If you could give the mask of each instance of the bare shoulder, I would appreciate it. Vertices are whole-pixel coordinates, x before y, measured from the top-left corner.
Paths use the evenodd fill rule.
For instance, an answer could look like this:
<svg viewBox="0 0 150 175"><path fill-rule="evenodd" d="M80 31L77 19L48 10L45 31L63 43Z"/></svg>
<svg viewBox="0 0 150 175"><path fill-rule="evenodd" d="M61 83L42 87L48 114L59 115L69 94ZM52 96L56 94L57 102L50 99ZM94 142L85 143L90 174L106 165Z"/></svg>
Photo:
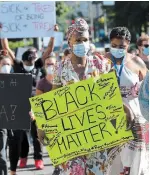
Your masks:
<svg viewBox="0 0 150 175"><path fill-rule="evenodd" d="M140 57L136 56L135 57L131 57L133 58L131 59L134 63L142 68L145 68L146 70L146 66L144 62Z"/></svg>

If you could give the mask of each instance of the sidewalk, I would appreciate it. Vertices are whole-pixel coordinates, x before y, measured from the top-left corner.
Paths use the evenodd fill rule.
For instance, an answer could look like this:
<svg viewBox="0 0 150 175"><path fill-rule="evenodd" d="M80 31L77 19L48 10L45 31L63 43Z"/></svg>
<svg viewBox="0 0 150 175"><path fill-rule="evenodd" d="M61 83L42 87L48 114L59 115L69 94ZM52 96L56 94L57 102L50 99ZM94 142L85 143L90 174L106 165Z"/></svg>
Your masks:
<svg viewBox="0 0 150 175"><path fill-rule="evenodd" d="M52 165L49 156L48 158L48 154L45 147L44 146L43 153L43 158L44 164L45 166L43 170L36 170L34 165L33 154L33 150L34 149L30 148L30 152L28 158L27 167L22 169L21 170L18 166L17 171L17 175L52 175L53 169L54 169ZM10 164L8 161L8 165L10 168Z"/></svg>

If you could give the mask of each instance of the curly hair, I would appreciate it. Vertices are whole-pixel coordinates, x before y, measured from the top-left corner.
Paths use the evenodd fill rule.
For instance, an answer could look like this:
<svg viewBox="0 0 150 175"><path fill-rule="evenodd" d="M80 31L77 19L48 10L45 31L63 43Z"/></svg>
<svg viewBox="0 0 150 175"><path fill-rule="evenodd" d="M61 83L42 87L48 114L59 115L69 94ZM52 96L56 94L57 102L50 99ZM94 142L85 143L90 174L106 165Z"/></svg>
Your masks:
<svg viewBox="0 0 150 175"><path fill-rule="evenodd" d="M128 29L129 28L123 27L115 27L115 29L114 27L110 33L110 40L115 39L113 38L126 39L127 41L131 41L131 35Z"/></svg>

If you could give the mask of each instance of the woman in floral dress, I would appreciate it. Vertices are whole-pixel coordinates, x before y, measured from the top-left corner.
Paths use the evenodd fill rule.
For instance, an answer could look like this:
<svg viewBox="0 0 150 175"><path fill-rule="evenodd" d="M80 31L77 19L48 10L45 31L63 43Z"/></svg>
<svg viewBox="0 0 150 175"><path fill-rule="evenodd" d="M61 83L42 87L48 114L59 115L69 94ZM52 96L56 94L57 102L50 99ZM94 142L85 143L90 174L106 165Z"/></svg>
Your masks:
<svg viewBox="0 0 150 175"><path fill-rule="evenodd" d="M88 26L85 20L79 18L69 27L67 35L68 39L68 43L72 52L71 59L68 59L56 69L58 74L57 76L57 81L54 80L56 85L61 84L64 86L70 84L95 76L99 75L101 73L105 73L109 72L111 67L114 69L116 68L116 72L122 70L121 75L119 72L118 80L121 90L123 97L124 102L131 110L134 117L132 117L133 129L135 140L131 141L126 144L117 146L117 147L87 155L78 157L68 161L59 166L61 170L58 174L71 175L130 175L141 175L147 171L147 158L146 160L147 149L146 145L147 143L146 138L144 134L143 127L148 125L140 113L140 111L137 98L138 86L145 75L147 70L144 64L140 58L131 58L131 55L127 53L128 47L130 42L131 36L129 32L126 28L119 28L112 30L111 37L111 46L112 44L111 52L107 54L105 58L100 56L98 59L86 55L89 49L89 39ZM144 166L141 162L141 155L145 159Z"/></svg>
<svg viewBox="0 0 150 175"><path fill-rule="evenodd" d="M68 43L72 52L71 58L66 59L65 61L56 68L56 73L57 75L55 80L54 81L54 85L55 83L56 87L61 85L63 86L77 82L95 76L99 75L101 73L106 73L110 70L110 65L108 60L102 57L95 59L94 60L92 56L87 56L90 47L89 46L89 37L88 26L85 20L80 18L75 21L75 23L70 26L67 33ZM52 174L63 175L103 175L105 171L105 163L107 159L106 154L103 150L102 152L97 152L93 154L78 157L68 161L59 166L60 170L56 171Z"/></svg>

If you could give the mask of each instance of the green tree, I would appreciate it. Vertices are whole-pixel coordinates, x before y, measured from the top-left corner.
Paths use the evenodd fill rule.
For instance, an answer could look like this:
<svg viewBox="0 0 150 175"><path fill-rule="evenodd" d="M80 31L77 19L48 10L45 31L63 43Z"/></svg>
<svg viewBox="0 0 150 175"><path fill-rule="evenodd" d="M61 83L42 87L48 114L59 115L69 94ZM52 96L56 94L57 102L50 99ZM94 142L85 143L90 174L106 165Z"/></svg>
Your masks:
<svg viewBox="0 0 150 175"><path fill-rule="evenodd" d="M70 15L72 8L65 3L66 2L60 1L56 1L56 19L58 26L59 24L60 31L64 32L66 31L68 26L67 25L66 21L68 20L68 16Z"/></svg>
<svg viewBox="0 0 150 175"><path fill-rule="evenodd" d="M116 13L115 20L116 25L123 25L128 27L131 31L135 38L135 34L138 33L140 35L143 27L143 32L147 32L148 23L149 19L149 2L147 1L137 1L139 2L133 1L126 1L121 2L117 1L115 4L115 9Z"/></svg>
<svg viewBox="0 0 150 175"><path fill-rule="evenodd" d="M135 42L136 40L136 35L138 34L140 35L142 31L146 33L149 25L149 2L147 1L115 1L114 12L115 15L114 16L113 22L111 22L112 26L112 27L119 26L124 26L128 27L132 35L132 41ZM111 19L112 21L112 18Z"/></svg>

